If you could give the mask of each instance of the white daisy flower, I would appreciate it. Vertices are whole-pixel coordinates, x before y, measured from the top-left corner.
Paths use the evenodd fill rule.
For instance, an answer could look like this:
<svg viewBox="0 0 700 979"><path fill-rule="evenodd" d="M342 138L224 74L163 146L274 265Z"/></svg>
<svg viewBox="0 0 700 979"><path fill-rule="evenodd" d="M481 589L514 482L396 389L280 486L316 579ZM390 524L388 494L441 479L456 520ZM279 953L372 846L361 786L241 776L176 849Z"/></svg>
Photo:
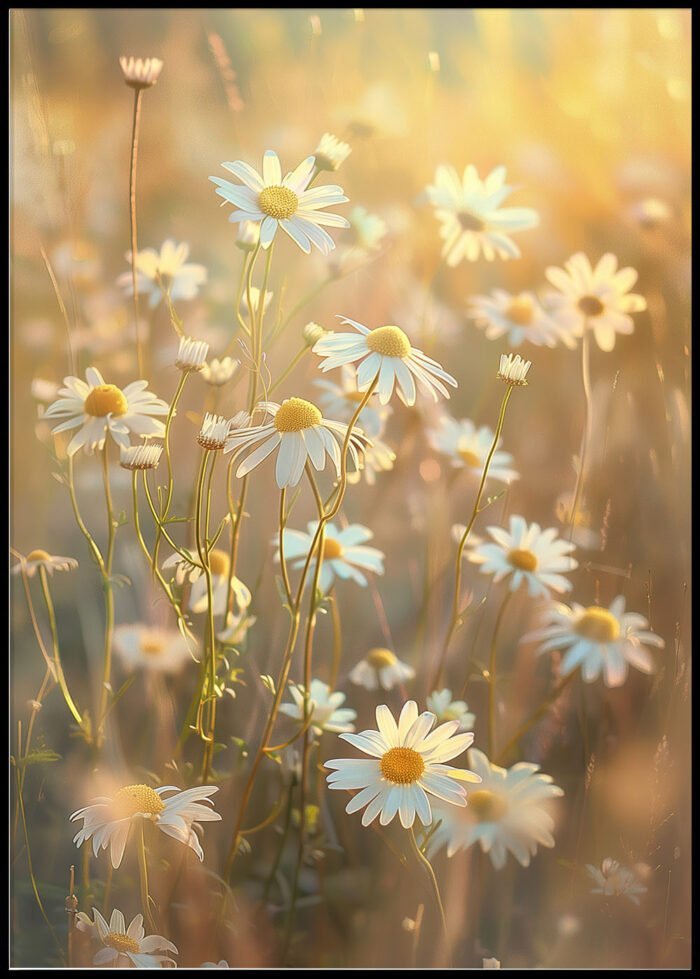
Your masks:
<svg viewBox="0 0 700 979"><path fill-rule="evenodd" d="M243 608L239 613L229 612L227 616L225 628L216 633L216 637L222 644L236 646L244 641L250 628L254 625L257 620L256 616L249 614L247 608Z"/></svg>
<svg viewBox="0 0 700 979"><path fill-rule="evenodd" d="M521 865L527 867L539 846L552 847L556 844L553 836L554 820L550 810L550 799L564 795L563 790L554 784L550 776L539 772L539 766L529 763L519 762L507 770L491 763L483 752L472 748L469 753L468 764L480 778L480 785L467 787L466 809L458 811L450 807L439 804L434 807L434 819L442 821L431 838L429 849L433 852L446 845L448 858L478 842L484 853L488 853L495 870L504 868L509 850Z"/></svg>
<svg viewBox="0 0 700 979"><path fill-rule="evenodd" d="M256 407L272 417L270 422L231 432L224 451L238 454L260 442L237 467L236 476L241 477L254 469L276 449L278 449L275 474L278 487L296 486L300 480L308 459L318 472L326 467L326 455L330 458L339 476L341 467L341 449L347 430L347 426L324 418L320 410L313 403L293 396L280 404L272 402L260 402ZM354 432L348 444L349 457L357 468L358 462L357 449L361 447Z"/></svg>
<svg viewBox="0 0 700 979"><path fill-rule="evenodd" d="M459 724L458 731L466 731L473 729L475 721L475 715L469 711L467 703L460 700L453 700L451 691L446 688L439 691L435 691L428 697L426 702L428 707L436 716L439 722L456 720Z"/></svg>
<svg viewBox="0 0 700 979"><path fill-rule="evenodd" d="M634 905L640 905L639 895L647 892L647 887L642 885L638 880L633 870L626 868L611 858L607 858L602 861L600 869L592 865L587 865L586 869L596 886L590 890L592 894L600 894L607 898L611 897L626 896Z"/></svg>
<svg viewBox="0 0 700 979"><path fill-rule="evenodd" d="M439 400L437 392L449 399L449 393L442 381L457 388L457 381L441 368L439 364L411 345L406 333L396 325L387 325L371 330L354 320L340 316L342 323L351 325L359 335L352 333L331 333L317 341L312 351L325 359L318 365L323 372L361 360L357 369L357 385L359 391L365 391L377 377L377 391L382 405L388 404L396 384L399 398L408 406L416 403L416 384L435 401Z"/></svg>
<svg viewBox="0 0 700 979"><path fill-rule="evenodd" d="M672 220L674 215L671 206L662 199L654 197L648 197L635 202L629 207L629 214L644 230L653 231Z"/></svg>
<svg viewBox="0 0 700 979"><path fill-rule="evenodd" d="M18 574L23 571L29 577L33 577L42 567L50 576L56 571L71 571L78 567L78 561L70 557L52 555L42 549L34 549L25 556L19 555L18 563L14 564L11 569L11 573Z"/></svg>
<svg viewBox="0 0 700 979"><path fill-rule="evenodd" d="M516 591L524 581L527 586L530 597L549 597L550 591L563 592L571 590L573 584L562 575L578 567L578 560L568 555L576 549L574 544L557 538L557 528L542 529L538 523L528 524L522 516L514 515L510 517L510 531L497 527L487 527L488 532L496 543L485 543L471 549L468 556L470 561L481 565L480 572L494 575L494 583L510 576L510 591Z"/></svg>
<svg viewBox="0 0 700 979"><path fill-rule="evenodd" d="M360 790L345 807L348 814L364 808L361 825L368 827L378 815L381 826L388 825L398 813L402 827L412 828L417 815L424 826L430 825L432 817L429 795L461 807L466 805L466 791L451 774L458 771L460 780L478 782L479 777L470 772L456 769L444 763L462 753L473 742L474 734L456 734L458 723L454 721L443 724L430 733L436 720L434 713L426 711L419 716L416 702L410 700L404 704L397 724L389 708L385 704L376 707L377 730L367 730L357 734L342 734L338 736L371 756L371 760L351 759L334 759L324 763L325 767L333 770L326 778L331 790Z"/></svg>
<svg viewBox="0 0 700 979"><path fill-rule="evenodd" d="M618 269L618 259L610 253L605 253L593 269L588 257L579 252L572 256L565 264L564 269L551 267L546 270L546 278L561 294L551 296L552 308L563 320L573 322L576 334L582 336L586 325L592 329L598 346L604 351L611 351L614 347L617 334L630 334L635 330L631 313L643 311L647 308L646 300L640 295L629 292L637 280L638 274L632 267Z"/></svg>
<svg viewBox="0 0 700 979"><path fill-rule="evenodd" d="M474 320L476 325L484 330L487 339L498 339L505 335L510 346L517 347L526 341L538 346L556 347L559 340L571 349L575 348L577 342L571 330L567 330L561 321L550 316L533 293L527 292L513 295L502 289L495 289L488 295L478 295L469 300L469 316Z"/></svg>
<svg viewBox="0 0 700 979"><path fill-rule="evenodd" d="M72 456L83 446L88 454L104 446L108 433L119 446L129 447L129 433L144 437L165 436L165 425L152 416L157 415L167 415L169 409L166 403L147 390L148 382L144 380L135 381L122 390L114 384L107 384L97 368L91 367L86 370L86 382L72 376L64 377L64 387L59 390L60 398L49 406L44 417L67 419L53 429L53 434L79 428L67 447L67 455Z"/></svg>
<svg viewBox="0 0 700 979"><path fill-rule="evenodd" d="M175 366L183 372L190 371L198 372L204 368L209 351L209 344L204 341L199 341L193 338L184 336L180 339L178 351L175 362Z"/></svg>
<svg viewBox="0 0 700 979"><path fill-rule="evenodd" d="M240 362L228 356L221 359L213 358L203 366L200 373L202 378L209 384L216 387L225 385L234 375L240 366Z"/></svg>
<svg viewBox="0 0 700 979"><path fill-rule="evenodd" d="M382 241L387 233L387 224L382 218L369 212L365 207L358 205L353 208L349 214L350 232L353 237L353 247L369 252L377 251L381 246Z"/></svg>
<svg viewBox="0 0 700 979"><path fill-rule="evenodd" d="M78 929L89 932L92 938L99 941L103 947L94 957L93 964L115 968L158 968L176 966L175 961L168 956L157 953L168 952L178 955L178 948L163 936L155 935L144 936L143 917L140 913L134 917L127 928L123 913L116 909L112 911L109 924L97 909L93 907L93 920L82 911L76 915Z"/></svg>
<svg viewBox="0 0 700 979"><path fill-rule="evenodd" d="M192 585L189 601L189 609L194 613L207 612L208 604L206 578L197 556L183 548L183 553L188 555L190 560L185 559L178 551L162 563L162 570L175 569L175 583L181 585L188 580ZM217 547L208 552L209 564L212 576L213 596L213 614L218 615L226 613L229 586L230 555ZM247 586L234 575L230 587L241 611L247 609L252 599L251 593Z"/></svg>
<svg viewBox="0 0 700 979"><path fill-rule="evenodd" d="M128 670L141 668L149 671L172 674L180 672L187 662L191 661L188 643L179 631L151 627L141 624L119 625L114 632L114 649Z"/></svg>
<svg viewBox="0 0 700 979"><path fill-rule="evenodd" d="M168 239L161 245L160 253L151 247L138 251L136 256L137 292L148 296L149 306L155 308L165 295L169 295L172 301L193 299L198 295L199 287L207 281L207 270L203 265L187 262L190 246L185 242L178 244L172 239ZM130 271L119 276L116 283L129 294L133 294L132 275ZM131 251L126 253L126 261L131 265Z"/></svg>
<svg viewBox="0 0 700 979"><path fill-rule="evenodd" d="M353 732L355 729L354 722L357 716L356 710L340 706L346 701L346 695L341 692L332 692L329 685L317 679L312 679L309 694L309 711L311 715L311 727L319 737L324 731L330 733ZM279 711L303 724L305 717L304 703L305 699L305 689L302 685L290 684L290 690L294 703L283 703Z"/></svg>
<svg viewBox="0 0 700 979"><path fill-rule="evenodd" d="M163 446L158 444L150 445L146 444L126 447L120 445L120 466L125 469L131 471L138 471L151 469L155 469L159 464L163 451Z"/></svg>
<svg viewBox="0 0 700 979"><path fill-rule="evenodd" d="M617 596L608 608L595 605L585 607L573 602L571 607L557 602L543 613L544 627L524 637L522 641L542 641L537 651L541 654L554 650L562 652L563 656L559 669L561 676L567 676L580 667L584 682L594 682L602 673L605 684L609 687L619 686L625 683L630 665L647 674L655 671L655 665L651 654L645 646L664 648L664 640L648 629L647 619L638 613L625 612L625 597Z"/></svg>
<svg viewBox="0 0 700 979"><path fill-rule="evenodd" d="M124 76L124 80L128 86L139 89L147 88L156 84L163 66L163 60L156 58L138 58L121 56L119 60Z"/></svg>
<svg viewBox="0 0 700 979"><path fill-rule="evenodd" d="M384 573L384 553L373 547L368 547L364 544L373 538L373 532L362 525L352 524L341 530L330 521L325 527L322 565L319 578L319 588L326 595L337 579L351 579L361 586L367 586L366 572L380 575ZM285 528L283 535L285 561L294 569L303 568L318 525L317 520L307 523L308 533ZM310 563L307 581L312 580L316 561L315 557ZM274 559L280 561L279 548ZM278 536L273 542L278 542Z"/></svg>
<svg viewBox="0 0 700 979"><path fill-rule="evenodd" d="M340 383L323 379L312 382L323 392L319 398L319 404L324 413L345 423L349 423L357 408L359 402L362 398L362 393L358 391L356 369L350 364L344 364L341 368ZM392 410L390 406L377 404L374 394L358 416L357 423L370 439L378 438L382 433L387 420ZM315 343L322 337L316 337ZM327 334L324 330L322 336Z"/></svg>
<svg viewBox="0 0 700 979"><path fill-rule="evenodd" d="M517 354L500 354L499 369L497 373L497 378L504 381L511 386L526 386L528 383L526 379L527 374L531 366L531 361L524 360Z"/></svg>
<svg viewBox="0 0 700 979"><path fill-rule="evenodd" d="M534 227L540 222L537 212L529 208L502 208L501 204L514 188L505 184L506 168L502 166L496 168L483 180L479 178L476 168L472 165L466 166L461 180L454 166L440 165L436 169L435 183L427 188L428 199L435 209L435 215L441 223L440 235L444 242L442 253L449 267L455 267L464 257L469 261L476 261L482 252L486 260L492 260L497 256L503 259L518 258L522 254L510 237L510 233Z"/></svg>
<svg viewBox="0 0 700 979"><path fill-rule="evenodd" d="M201 830L199 822L221 820L221 815L207 807L213 805L209 797L219 790L217 786L199 786L182 791L174 786L163 786L155 789L143 784L134 784L118 789L113 798L101 797L70 815L70 821L83 820L83 825L72 841L79 847L91 838L94 856L109 846L111 862L114 870L120 866L132 825L139 819L150 820L164 833L193 849L201 862L205 857L196 832ZM162 798L167 791L177 793L167 798Z"/></svg>
<svg viewBox="0 0 700 979"><path fill-rule="evenodd" d="M348 473L348 483L355 484L364 477L367 484L371 486L375 485L377 473L390 471L393 467L396 457L395 451L378 437L371 442L363 446L360 453L359 466L357 470Z"/></svg>
<svg viewBox="0 0 700 979"><path fill-rule="evenodd" d="M482 475L494 438L494 432L487 426L476 427L470 419L457 420L445 414L440 420L438 429L427 430L428 438L432 448L449 456L452 467L467 469L478 475ZM511 454L497 449L492 456L487 477L508 483L519 478L518 473L512 468L513 458Z"/></svg>
<svg viewBox="0 0 700 979"><path fill-rule="evenodd" d="M204 417L201 428L197 436L197 441L200 446L209 451L220 451L224 449L231 425L229 420L222 416L207 412Z"/></svg>
<svg viewBox="0 0 700 979"><path fill-rule="evenodd" d="M391 690L396 686L414 678L416 674L414 669L410 665L399 660L391 650L380 647L376 647L369 650L366 656L351 671L349 675L351 682L372 691L380 688L386 691Z"/></svg>
<svg viewBox="0 0 700 979"><path fill-rule="evenodd" d="M216 193L237 208L229 217L231 222L252 221L260 223L260 244L264 250L271 245L279 226L308 255L313 244L324 254L328 254L336 245L324 227L348 228L348 220L340 215L328 213L321 209L348 201L339 186L329 185L307 189L315 170L315 156L308 156L298 167L283 178L279 158L274 151L269 150L264 153L262 177L253 167L242 161L222 163L223 167L239 178L244 183L236 184L218 177L208 177L217 187Z"/></svg>
<svg viewBox="0 0 700 979"><path fill-rule="evenodd" d="M351 152L351 147L346 143L329 133L324 133L319 142L314 153L316 167L318 171L337 171L346 160Z"/></svg>

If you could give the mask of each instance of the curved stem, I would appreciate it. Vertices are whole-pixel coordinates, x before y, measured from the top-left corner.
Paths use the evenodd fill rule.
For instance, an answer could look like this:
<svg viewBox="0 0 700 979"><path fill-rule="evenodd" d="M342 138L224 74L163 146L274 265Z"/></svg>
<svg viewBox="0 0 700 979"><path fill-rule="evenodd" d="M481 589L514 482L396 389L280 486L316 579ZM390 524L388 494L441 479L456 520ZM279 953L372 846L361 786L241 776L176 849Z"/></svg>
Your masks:
<svg viewBox="0 0 700 979"><path fill-rule="evenodd" d="M52 639L53 661L56 672L56 678L67 706L78 725L82 728L83 722L81 715L71 696L65 678L60 659L60 652L55 611L50 591L47 573L45 567L40 566L39 575L42 591L47 611Z"/></svg>
<svg viewBox="0 0 700 979"><path fill-rule="evenodd" d="M512 748L514 748L520 740L558 699L563 691L573 679L578 671L573 671L559 681L555 686L548 698L541 703L539 707L535 710L519 728L500 751L498 757L498 764L503 764L507 759Z"/></svg>
<svg viewBox="0 0 700 979"><path fill-rule="evenodd" d="M159 520L152 561L154 572L158 563L158 556L162 531L162 524L166 523L172 501L174 487L171 452L170 447L170 432L173 418L187 379L190 372L185 370L181 375L166 418L164 440L164 449L167 467L168 481L166 500Z"/></svg>
<svg viewBox="0 0 700 979"><path fill-rule="evenodd" d="M270 387L268 391L268 397L272 395L276 388L282 384L293 371L302 359L306 353L311 349L306 343L297 353Z"/></svg>
<svg viewBox="0 0 700 979"><path fill-rule="evenodd" d="M420 848L415 837L415 832L413 827L411 827L410 836L413 848L419 862L427 873L431 881L436 902L439 911L443 933L443 937L447 938L447 931L445 914L439 891L438 883L432 866L427 858L423 853Z"/></svg>

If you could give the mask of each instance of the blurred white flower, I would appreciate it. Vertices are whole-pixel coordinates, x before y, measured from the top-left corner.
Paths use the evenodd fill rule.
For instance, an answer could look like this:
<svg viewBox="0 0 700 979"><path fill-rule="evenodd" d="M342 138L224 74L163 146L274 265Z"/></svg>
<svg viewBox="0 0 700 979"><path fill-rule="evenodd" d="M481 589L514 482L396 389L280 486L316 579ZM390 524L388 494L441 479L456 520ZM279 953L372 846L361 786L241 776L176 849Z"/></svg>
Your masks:
<svg viewBox="0 0 700 979"><path fill-rule="evenodd" d="M409 665L399 660L391 650L381 647L376 647L369 650L366 656L350 671L349 678L352 682L369 690L376 690L380 688L387 691L402 683L415 677L415 670Z"/></svg>
<svg viewBox="0 0 700 979"><path fill-rule="evenodd" d="M367 251L375 251L379 249L383 239L387 233L387 226L384 220L377 215L370 213L365 207L357 205L349 212L350 231L354 238L354 247Z"/></svg>
<svg viewBox="0 0 700 979"><path fill-rule="evenodd" d="M240 362L230 357L225 357L221 359L213 358L201 368L201 376L206 382L212 386L221 386L228 382L233 376L240 366Z"/></svg>
<svg viewBox="0 0 700 979"><path fill-rule="evenodd" d="M251 304L253 308L253 312L257 313L259 309L261 289L251 285L250 292ZM241 298L241 310L243 316L250 316L250 310L248 306L247 289L245 289ZM266 290L265 292L263 312L266 312L269 307L273 297L273 291Z"/></svg>
<svg viewBox="0 0 700 979"><path fill-rule="evenodd" d="M611 897L625 896L635 905L641 904L639 895L646 893L648 889L639 882L634 872L610 858L606 858L602 862L600 869L592 865L587 865L586 870L596 886L591 889L591 893Z"/></svg>
<svg viewBox="0 0 700 979"><path fill-rule="evenodd" d="M341 365L339 382L320 379L313 382L323 393L319 396L319 405L326 414L344 423L349 423L362 397L357 386L357 372L352 364ZM371 440L382 434L387 419L392 411L390 406L377 404L376 392L358 415L357 423ZM322 337L317 337L315 343Z"/></svg>
<svg viewBox="0 0 700 979"><path fill-rule="evenodd" d="M493 443L494 433L488 426L477 427L470 419L458 420L444 414L440 420L438 429L429 429L427 433L429 442L434 449L448 456L453 467L467 469L480 475L483 471ZM513 461L512 454L496 450L492 456L488 472L489 478L508 483L519 478L518 473L510 467Z"/></svg>
<svg viewBox="0 0 700 979"><path fill-rule="evenodd" d="M34 549L25 556L18 554L18 562L12 566L11 573L18 574L23 571L28 577L32 577L41 569L45 570L47 574L53 575L54 571L71 571L78 567L78 561L70 557L52 555L42 549Z"/></svg>
<svg viewBox="0 0 700 979"><path fill-rule="evenodd" d="M187 663L192 661L187 640L176 630L169 630L138 624L119 625L114 632L114 650L128 669L140 668L149 671L173 674L180 672Z"/></svg>
<svg viewBox="0 0 700 979"><path fill-rule="evenodd" d="M311 717L310 726L317 735L321 735L324 731L331 733L353 732L355 728L354 724L357 714L355 710L341 706L347 698L344 693L331 691L329 685L317 679L312 679L309 692L309 713ZM285 715L303 723L305 718L305 688L298 684L290 684L290 692L294 702L282 704L279 709Z"/></svg>
<svg viewBox="0 0 700 979"><path fill-rule="evenodd" d="M559 340L569 348L574 348L577 342L571 330L565 328L565 323L550 316L533 293L524 292L514 296L502 289L495 289L488 295L476 295L470 299L468 314L485 333L487 339L499 339L505 335L510 346L518 347L525 341L538 346L555 347Z"/></svg>
<svg viewBox="0 0 700 979"><path fill-rule="evenodd" d="M353 472L349 472L347 478L349 484L356 484L363 478L368 485L373 486L376 482L377 473L390 471L393 467L396 459L396 453L384 442L378 438L374 438L372 442L363 445L359 453L359 468Z"/></svg>
<svg viewBox="0 0 700 979"><path fill-rule="evenodd" d="M345 580L351 579L361 586L367 586L367 578L363 571L380 575L384 573L384 554L376 548L364 546L374 536L372 531L360 524L351 524L341 530L330 521L325 527L322 564L319 579L320 590L326 595L337 579ZM307 532L284 528L283 536L285 559L293 569L303 568L318 525L317 520L307 523ZM316 557L310 562L307 584L312 580L316 561ZM280 560L279 548L275 556L276 561ZM278 535L273 542L278 543Z"/></svg>
<svg viewBox="0 0 700 979"><path fill-rule="evenodd" d="M183 242L178 244L172 239L167 239L162 245L159 253L154 248L147 248L137 252L136 261L136 286L138 294L147 294L150 308L155 308L166 294L173 300L190 300L198 296L199 288L207 279L207 270L203 265L187 262L190 250L189 244ZM128 271L119 276L117 282L130 296L133 292L132 272ZM131 265L131 251L126 253L126 259Z"/></svg>
<svg viewBox="0 0 700 979"><path fill-rule="evenodd" d="M446 688L439 691L434 691L426 700L427 705L440 722L455 720L459 725L458 730L463 731L471 730L475 722L475 715L469 711L467 703L461 700L453 700L451 691Z"/></svg>
<svg viewBox="0 0 700 979"><path fill-rule="evenodd" d="M121 56L119 60L126 84L136 89L147 88L155 85L163 67L163 61L154 57L144 59L131 57Z"/></svg>
<svg viewBox="0 0 700 979"><path fill-rule="evenodd" d="M316 167L318 171L336 171L345 161L351 153L351 147L346 143L329 133L324 133L319 142L314 153Z"/></svg>

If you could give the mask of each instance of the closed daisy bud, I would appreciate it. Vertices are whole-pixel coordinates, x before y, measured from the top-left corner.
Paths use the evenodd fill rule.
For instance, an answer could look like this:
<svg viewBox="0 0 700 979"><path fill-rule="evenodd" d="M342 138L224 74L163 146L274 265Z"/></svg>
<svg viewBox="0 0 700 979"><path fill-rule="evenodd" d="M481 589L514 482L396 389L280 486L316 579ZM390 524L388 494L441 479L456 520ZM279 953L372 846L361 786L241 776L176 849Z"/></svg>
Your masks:
<svg viewBox="0 0 700 979"><path fill-rule="evenodd" d="M254 221L248 220L242 220L238 225L236 244L240 249L247 252L254 251L259 242L260 236L260 225Z"/></svg>
<svg viewBox="0 0 700 979"><path fill-rule="evenodd" d="M523 386L527 385L526 376L531 366L531 362L522 359L520 355L506 354L500 355L500 362L497 377L512 386Z"/></svg>
<svg viewBox="0 0 700 979"><path fill-rule="evenodd" d="M126 447L121 447L120 452L120 464L122 468L132 471L154 469L158 467L163 450L163 446L155 444L150 445L142 445Z"/></svg>
<svg viewBox="0 0 700 979"><path fill-rule="evenodd" d="M222 416L211 414L207 412L197 438L199 445L210 451L218 451L224 448L229 431L230 422Z"/></svg>
<svg viewBox="0 0 700 979"><path fill-rule="evenodd" d="M156 84L163 66L163 61L157 58L138 58L122 56L120 62L126 84L130 87L137 89L146 89Z"/></svg>
<svg viewBox="0 0 700 979"><path fill-rule="evenodd" d="M351 147L346 143L341 141L336 137L329 133L324 133L319 142L315 152L316 167L320 171L326 170L331 171L336 171L345 161L351 153Z"/></svg>
<svg viewBox="0 0 700 979"><path fill-rule="evenodd" d="M302 332L304 340L307 346L311 347L329 332L315 322L311 321L304 326Z"/></svg>
<svg viewBox="0 0 700 979"><path fill-rule="evenodd" d="M178 352L175 362L175 366L184 372L191 371L200 371L204 368L209 350L209 344L204 341L199 341L189 337L181 337Z"/></svg>

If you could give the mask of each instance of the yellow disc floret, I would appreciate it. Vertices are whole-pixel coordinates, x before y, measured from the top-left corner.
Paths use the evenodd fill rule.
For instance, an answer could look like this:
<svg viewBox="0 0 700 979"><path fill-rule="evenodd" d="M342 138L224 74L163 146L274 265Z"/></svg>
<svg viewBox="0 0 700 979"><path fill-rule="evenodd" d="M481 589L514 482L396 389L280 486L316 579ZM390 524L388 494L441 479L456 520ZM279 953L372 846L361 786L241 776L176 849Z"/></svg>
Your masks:
<svg viewBox="0 0 700 979"><path fill-rule="evenodd" d="M604 312L604 305L598 297L591 295L587 295L578 300L578 306L582 313L588 317L596 317L600 315Z"/></svg>
<svg viewBox="0 0 700 979"><path fill-rule="evenodd" d="M469 793L467 800L469 812L476 817L479 822L495 822L501 819L507 811L507 803L503 797L495 793L485 789L480 789L473 792Z"/></svg>
<svg viewBox="0 0 700 979"><path fill-rule="evenodd" d="M259 195L258 201L260 209L266 214L278 220L287 219L291 217L296 213L299 202L297 194L289 188L282 186L270 186L264 188Z"/></svg>
<svg viewBox="0 0 700 979"><path fill-rule="evenodd" d="M141 641L141 650L144 654L151 655L157 655L164 651L165 647L165 643L162 637L155 634L146 634Z"/></svg>
<svg viewBox="0 0 700 979"><path fill-rule="evenodd" d="M85 413L95 417L104 417L108 415L123 416L128 410L128 402L120 388L112 384L105 384L93 387L85 399L84 406Z"/></svg>
<svg viewBox="0 0 700 979"><path fill-rule="evenodd" d="M522 294L513 298L506 311L507 318L512 322L520 326L527 326L531 324L534 316L534 309L531 297L526 294Z"/></svg>
<svg viewBox="0 0 700 979"><path fill-rule="evenodd" d="M36 561L47 562L51 560L51 557L49 553L42 549L36 549L32 551L27 555L27 561Z"/></svg>
<svg viewBox="0 0 700 979"><path fill-rule="evenodd" d="M484 221L479 217L467 211L463 211L457 214L457 218L463 231L481 232L486 228Z"/></svg>
<svg viewBox="0 0 700 979"><path fill-rule="evenodd" d="M325 538L323 546L323 559L331 559L338 558L342 555L343 551L342 545L337 540L329 538Z"/></svg>
<svg viewBox="0 0 700 979"><path fill-rule="evenodd" d="M397 659L393 652L385 648L373 648L368 653L365 660L373 667L378 670L396 664Z"/></svg>
<svg viewBox="0 0 700 979"><path fill-rule="evenodd" d="M620 625L618 620L608 609L597 606L590 606L584 610L574 627L574 631L579 635L594 642L605 643L612 642L618 639L620 635Z"/></svg>
<svg viewBox="0 0 700 979"><path fill-rule="evenodd" d="M292 397L282 403L274 419L274 424L277 431L282 433L297 432L319 424L323 418L319 409L310 402L300 398Z"/></svg>
<svg viewBox="0 0 700 979"><path fill-rule="evenodd" d="M476 453L469 449L463 448L457 448L457 454L468 467L477 467L481 465L481 459Z"/></svg>
<svg viewBox="0 0 700 979"><path fill-rule="evenodd" d="M217 576L227 576L230 568L230 556L224 551L218 548L212 550L209 555L209 564L212 575Z"/></svg>
<svg viewBox="0 0 700 979"><path fill-rule="evenodd" d="M139 943L124 933L114 932L110 932L102 941L105 946L110 947L121 953L131 952L132 953L139 953L140 949Z"/></svg>
<svg viewBox="0 0 700 979"><path fill-rule="evenodd" d="M411 344L405 332L395 325L387 325L372 330L366 337L367 347L372 351L388 357L405 358L411 353Z"/></svg>
<svg viewBox="0 0 700 979"><path fill-rule="evenodd" d="M513 549L508 552L507 560L514 568L528 572L532 572L536 570L538 563L536 555L531 551L524 549Z"/></svg>
<svg viewBox="0 0 700 979"><path fill-rule="evenodd" d="M157 793L149 786L142 784L135 784L123 787L114 795L113 804L118 818L126 818L137 814L152 815L158 815L164 810L165 804Z"/></svg>
<svg viewBox="0 0 700 979"><path fill-rule="evenodd" d="M392 783L404 785L415 783L421 776L425 769L425 764L421 755L412 748L402 747L395 747L386 752L380 760L381 776Z"/></svg>

